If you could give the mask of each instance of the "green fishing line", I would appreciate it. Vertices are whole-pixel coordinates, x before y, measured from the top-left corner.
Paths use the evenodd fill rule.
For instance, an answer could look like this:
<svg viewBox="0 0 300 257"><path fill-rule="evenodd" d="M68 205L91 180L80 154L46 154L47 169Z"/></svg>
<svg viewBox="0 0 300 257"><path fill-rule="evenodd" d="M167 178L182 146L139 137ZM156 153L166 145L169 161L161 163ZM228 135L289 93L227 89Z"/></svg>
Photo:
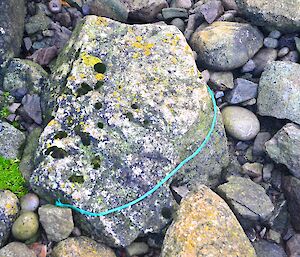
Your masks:
<svg viewBox="0 0 300 257"><path fill-rule="evenodd" d="M213 92L208 86L207 88L212 100L214 113L212 122L210 128L210 129L204 140L201 144L196 150L196 151L185 159L174 169L169 173L157 184L150 190L141 196L132 201L129 202L125 204L105 211L97 213L90 212L82 209L70 204L66 204L62 203L59 198L56 202L56 206L70 208L82 214L90 216L98 217L107 215L116 212L118 212L126 208L130 207L146 198L146 197L150 196L156 191L167 181L172 177L188 162L197 156L206 145L211 137L215 127L217 118L217 107Z"/></svg>

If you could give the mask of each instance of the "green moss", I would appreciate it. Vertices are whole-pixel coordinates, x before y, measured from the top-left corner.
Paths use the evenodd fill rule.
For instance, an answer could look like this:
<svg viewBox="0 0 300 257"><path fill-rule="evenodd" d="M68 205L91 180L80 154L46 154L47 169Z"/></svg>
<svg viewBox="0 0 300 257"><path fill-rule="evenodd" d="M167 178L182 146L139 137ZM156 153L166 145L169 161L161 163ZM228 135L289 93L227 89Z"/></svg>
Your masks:
<svg viewBox="0 0 300 257"><path fill-rule="evenodd" d="M4 106L6 107L3 107L0 111L0 118L3 119L7 118L10 114L9 109L8 111L8 107Z"/></svg>
<svg viewBox="0 0 300 257"><path fill-rule="evenodd" d="M4 157L0 156L0 190L9 190L16 194L18 197L22 197L24 195L28 192L28 190L26 186L26 182L21 173L19 170L19 161L6 159Z"/></svg>

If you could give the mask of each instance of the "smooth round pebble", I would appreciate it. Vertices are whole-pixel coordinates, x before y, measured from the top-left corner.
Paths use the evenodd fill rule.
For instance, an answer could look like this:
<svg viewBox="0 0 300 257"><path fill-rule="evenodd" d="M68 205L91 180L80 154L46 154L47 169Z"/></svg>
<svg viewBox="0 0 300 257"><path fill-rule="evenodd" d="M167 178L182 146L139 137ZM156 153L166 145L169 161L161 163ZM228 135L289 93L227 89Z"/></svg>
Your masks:
<svg viewBox="0 0 300 257"><path fill-rule="evenodd" d="M290 51L288 47L285 47L281 48L278 52L278 56L279 58L287 55L289 52Z"/></svg>
<svg viewBox="0 0 300 257"><path fill-rule="evenodd" d="M252 112L245 108L236 106L227 106L229 107L225 107L222 111L222 115L225 128L228 134L235 138L239 140L245 141L253 139L258 133L260 130L260 125L259 121L255 115Z"/></svg>
<svg viewBox="0 0 300 257"><path fill-rule="evenodd" d="M39 204L39 198L36 194L30 193L27 194L21 198L20 202L21 204L21 210L24 211L34 211L38 208Z"/></svg>
<svg viewBox="0 0 300 257"><path fill-rule="evenodd" d="M264 46L267 48L277 48L278 46L278 40L276 39L267 37L267 38L264 39Z"/></svg>
<svg viewBox="0 0 300 257"><path fill-rule="evenodd" d="M274 31L271 31L268 37L271 38L275 39L279 39L281 37L282 33L281 32L277 30L272 30Z"/></svg>
<svg viewBox="0 0 300 257"><path fill-rule="evenodd" d="M60 0L51 0L49 3L49 10L53 13L57 13L61 12L62 8L62 5Z"/></svg>
<svg viewBox="0 0 300 257"><path fill-rule="evenodd" d="M14 223L12 227L12 233L15 238L22 241L25 241L33 237L38 231L39 226L38 215L33 212L25 212L19 216Z"/></svg>
<svg viewBox="0 0 300 257"><path fill-rule="evenodd" d="M176 18L172 20L170 24L176 26L179 30L183 32L185 28L185 24L183 20L179 18Z"/></svg>

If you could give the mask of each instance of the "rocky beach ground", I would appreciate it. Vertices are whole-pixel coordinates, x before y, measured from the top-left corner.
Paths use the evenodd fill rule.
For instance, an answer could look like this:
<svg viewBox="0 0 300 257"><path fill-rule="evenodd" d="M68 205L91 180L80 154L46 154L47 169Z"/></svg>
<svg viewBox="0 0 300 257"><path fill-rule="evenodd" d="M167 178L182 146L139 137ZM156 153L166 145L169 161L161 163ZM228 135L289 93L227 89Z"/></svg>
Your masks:
<svg viewBox="0 0 300 257"><path fill-rule="evenodd" d="M31 0L0 0L0 257L159 257L233 256L252 257L300 257L300 0ZM62 208L54 204L57 199L92 213L98 213L130 202L151 189L181 162L199 147L208 133L214 117L213 102L206 85L212 89L217 106L215 127L203 150L154 193L140 202L118 212L99 217L87 215L70 208Z"/></svg>

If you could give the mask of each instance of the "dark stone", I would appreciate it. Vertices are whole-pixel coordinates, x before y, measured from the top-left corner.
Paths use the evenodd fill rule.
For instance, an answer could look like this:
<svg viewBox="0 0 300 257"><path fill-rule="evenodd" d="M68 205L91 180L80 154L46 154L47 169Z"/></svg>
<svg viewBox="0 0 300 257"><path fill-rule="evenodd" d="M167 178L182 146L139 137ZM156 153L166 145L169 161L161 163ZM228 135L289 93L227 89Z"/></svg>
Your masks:
<svg viewBox="0 0 300 257"><path fill-rule="evenodd" d="M257 256L258 257L287 257L287 256L282 246L275 243L270 242L265 240L261 240L254 242L253 245L255 249Z"/></svg>
<svg viewBox="0 0 300 257"><path fill-rule="evenodd" d="M291 222L293 226L296 230L300 230L300 214L299 216L300 210L300 180L292 176L285 176L283 180L283 190L286 198L288 202L288 208L291 218Z"/></svg>
<svg viewBox="0 0 300 257"><path fill-rule="evenodd" d="M267 141L271 139L271 134L268 132L260 132L256 137L253 146L253 151L252 149L253 155L257 156L264 155L266 151L265 144Z"/></svg>
<svg viewBox="0 0 300 257"><path fill-rule="evenodd" d="M221 1L216 0L210 1L202 5L201 4L200 11L204 17L207 22L207 23L211 24L213 22L224 13L224 9L222 5Z"/></svg>
<svg viewBox="0 0 300 257"><path fill-rule="evenodd" d="M276 60L277 56L277 50L269 48L264 48L260 50L259 50L257 54L253 57L253 60L255 64L255 68L253 72L254 76L258 76L262 73L269 62Z"/></svg>
<svg viewBox="0 0 300 257"><path fill-rule="evenodd" d="M22 100L23 107L28 116L38 124L42 124L42 118L40 101L40 97L37 95L32 95L26 94Z"/></svg>
<svg viewBox="0 0 300 257"><path fill-rule="evenodd" d="M225 97L226 101L230 103L231 104L237 104L243 102L244 102L253 98L256 98L257 94L257 90L258 86L257 84L245 79L239 78L238 78L234 81L235 87L227 93Z"/></svg>
<svg viewBox="0 0 300 257"><path fill-rule="evenodd" d="M42 48L33 53L32 55L27 58L30 59L35 62L36 62L41 65L44 66L48 65L57 55L58 53L57 47L55 46L51 46L53 47Z"/></svg>
<svg viewBox="0 0 300 257"><path fill-rule="evenodd" d="M287 252L290 257L299 257L300 255L300 234L295 234L294 236L287 241Z"/></svg>

